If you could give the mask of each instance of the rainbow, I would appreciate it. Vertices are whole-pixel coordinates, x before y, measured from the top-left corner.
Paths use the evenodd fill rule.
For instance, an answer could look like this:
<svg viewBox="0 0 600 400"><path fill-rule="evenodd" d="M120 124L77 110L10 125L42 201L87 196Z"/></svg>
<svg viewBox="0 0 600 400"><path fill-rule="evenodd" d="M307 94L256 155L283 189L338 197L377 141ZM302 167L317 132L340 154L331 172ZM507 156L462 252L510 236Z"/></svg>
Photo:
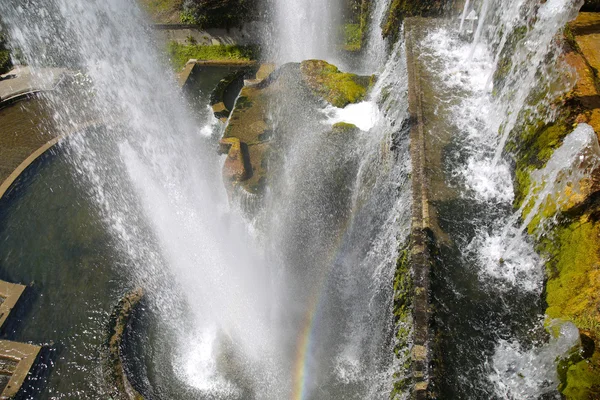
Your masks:
<svg viewBox="0 0 600 400"><path fill-rule="evenodd" d="M300 332L297 344L296 363L295 361L294 366L292 400L303 400L305 395L307 378L308 378L308 357L311 344L312 335L314 331L320 296L313 296L313 297L305 317L303 327Z"/></svg>
<svg viewBox="0 0 600 400"><path fill-rule="evenodd" d="M306 389L308 378L308 357L311 349L312 339L317 323L320 309L319 307L325 287L332 267L322 270L319 282L314 291L308 306L302 329L300 331L297 343L296 360L293 366L293 373L292 400L305 400ZM343 235L339 235L336 250L328 263L331 267L338 254Z"/></svg>

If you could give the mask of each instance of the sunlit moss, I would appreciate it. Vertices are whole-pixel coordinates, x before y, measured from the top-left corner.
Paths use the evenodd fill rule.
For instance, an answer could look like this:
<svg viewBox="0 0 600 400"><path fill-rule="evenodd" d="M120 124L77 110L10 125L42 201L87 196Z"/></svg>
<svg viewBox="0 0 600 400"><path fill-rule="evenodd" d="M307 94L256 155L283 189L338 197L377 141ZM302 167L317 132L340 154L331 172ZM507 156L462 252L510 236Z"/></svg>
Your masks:
<svg viewBox="0 0 600 400"><path fill-rule="evenodd" d="M351 103L356 103L364 100L370 87L374 83L374 78L341 72L337 67L322 60L308 60L301 63L301 71L306 82L309 87L316 95L321 97L336 107L342 108Z"/></svg>

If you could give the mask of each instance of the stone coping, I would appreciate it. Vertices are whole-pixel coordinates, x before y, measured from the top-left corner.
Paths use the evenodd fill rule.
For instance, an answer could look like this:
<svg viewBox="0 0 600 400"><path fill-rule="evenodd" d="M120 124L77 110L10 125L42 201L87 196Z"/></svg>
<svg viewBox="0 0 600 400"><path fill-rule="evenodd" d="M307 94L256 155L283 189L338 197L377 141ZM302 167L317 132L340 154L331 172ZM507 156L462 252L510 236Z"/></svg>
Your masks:
<svg viewBox="0 0 600 400"><path fill-rule="evenodd" d="M112 388L111 396L115 399L132 400L144 400L143 396L134 389L127 376L123 363L122 346L123 348L123 339L126 334L128 325L134 311L144 296L144 291L140 287L124 295L115 307L111 316L108 328L108 337L105 346L105 375L107 382Z"/></svg>
<svg viewBox="0 0 600 400"><path fill-rule="evenodd" d="M64 78L69 70L62 68L47 68L43 70L44 79L39 79L30 67L18 67L5 74L0 77L0 103L18 96L54 89Z"/></svg>
<svg viewBox="0 0 600 400"><path fill-rule="evenodd" d="M10 313L17 303L26 288L26 286L18 284L15 284L3 281L0 281L0 299L2 302L0 305L0 327L2 327L8 318Z"/></svg>
<svg viewBox="0 0 600 400"><path fill-rule="evenodd" d="M422 93L419 68L414 50L414 38L411 29L412 17L405 20L405 35L407 66L409 82L409 111L411 123L410 138L410 149L412 168L412 217L410 259L412 264L414 289L413 298L414 342L411 367L415 385L413 389L412 398L419 400L429 398L429 390L431 373L430 368L431 351L430 346L430 279L432 260L430 251L431 241L431 231L430 206L428 190L428 179L426 171L426 143L423 114Z"/></svg>
<svg viewBox="0 0 600 400"><path fill-rule="evenodd" d="M10 376L9 381L0 394L0 400L11 399L15 398L25 381L41 350L40 346L23 343L19 343L10 341L0 340L0 375Z"/></svg>
<svg viewBox="0 0 600 400"><path fill-rule="evenodd" d="M68 133L52 139L40 147L28 156L0 185L0 201L18 179L23 172L49 150L65 138L77 132L79 132L91 127L102 125L102 123L98 121L90 121L88 123L78 126Z"/></svg>

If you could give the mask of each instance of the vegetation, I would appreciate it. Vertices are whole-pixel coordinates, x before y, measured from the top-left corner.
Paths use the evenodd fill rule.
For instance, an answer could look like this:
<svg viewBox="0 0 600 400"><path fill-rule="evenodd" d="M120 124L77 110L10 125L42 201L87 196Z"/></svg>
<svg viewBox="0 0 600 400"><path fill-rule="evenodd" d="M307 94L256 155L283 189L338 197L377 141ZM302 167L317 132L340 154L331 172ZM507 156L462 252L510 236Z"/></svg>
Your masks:
<svg viewBox="0 0 600 400"><path fill-rule="evenodd" d="M150 16L155 23L164 23L162 24L176 23L180 22L181 14L183 10L183 0L139 0L141 5Z"/></svg>
<svg viewBox="0 0 600 400"><path fill-rule="evenodd" d="M9 71L12 67L12 62L10 50L8 48L7 41L4 35L0 33L0 74L3 74Z"/></svg>
<svg viewBox="0 0 600 400"><path fill-rule="evenodd" d="M258 11L258 0L186 0L183 5L183 9L181 15L181 22L198 25L202 27L225 28L229 28L239 26L256 18Z"/></svg>
<svg viewBox="0 0 600 400"><path fill-rule="evenodd" d="M351 23L343 25L344 47L343 45L344 50L353 52L361 49L363 38L363 32L359 23Z"/></svg>
<svg viewBox="0 0 600 400"><path fill-rule="evenodd" d="M190 59L207 60L233 60L248 61L256 59L258 54L258 48L254 46L224 45L208 45L182 44L175 42L168 43L168 53L173 66L178 70L182 68Z"/></svg>
<svg viewBox="0 0 600 400"><path fill-rule="evenodd" d="M301 71L305 81L314 94L324 99L336 107L342 108L351 103L356 103L364 100L368 91L374 82L374 77L359 76L354 74L340 72L337 67L324 61L318 60L308 60L301 63Z"/></svg>

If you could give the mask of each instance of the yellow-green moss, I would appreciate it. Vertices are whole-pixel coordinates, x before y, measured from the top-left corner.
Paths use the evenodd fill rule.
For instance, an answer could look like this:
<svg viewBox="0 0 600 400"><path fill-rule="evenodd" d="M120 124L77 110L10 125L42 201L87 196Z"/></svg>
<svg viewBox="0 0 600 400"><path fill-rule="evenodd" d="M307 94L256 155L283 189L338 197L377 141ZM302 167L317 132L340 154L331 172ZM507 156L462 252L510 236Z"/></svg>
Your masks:
<svg viewBox="0 0 600 400"><path fill-rule="evenodd" d="M567 225L558 227L553 230L553 235L542 243L542 250L551 257L547 265L548 282L547 287L547 300L548 306L547 313L550 318L566 318L572 320L585 317L594 317L600 321L600 260L600 224L590 220L584 217ZM600 336L600 332L596 332Z"/></svg>
<svg viewBox="0 0 600 400"><path fill-rule="evenodd" d="M559 389L568 400L583 400L600 398L600 348L596 347L600 337L600 224L587 216L583 216L576 220L556 227L550 236L541 242L540 249L548 257L547 270L548 281L546 288L547 314L550 318L573 321L580 330L586 333L587 340L596 342L595 353L583 356L577 355L560 362L558 368L562 383Z"/></svg>
<svg viewBox="0 0 600 400"><path fill-rule="evenodd" d="M565 382L565 386L561 388L561 393L569 400L593 400L600 399L600 352L598 352L590 359L582 360L569 366L566 372Z"/></svg>
<svg viewBox="0 0 600 400"><path fill-rule="evenodd" d="M337 67L322 60L309 60L301 62L301 72L306 83L315 95L321 97L336 107L342 108L351 103L356 103L364 100L370 87L374 82L374 77L359 76L354 74L341 72Z"/></svg>
<svg viewBox="0 0 600 400"><path fill-rule="evenodd" d="M346 133L347 132L353 132L357 130L358 128L354 124L343 122L338 122L333 125L332 130L334 132Z"/></svg>

